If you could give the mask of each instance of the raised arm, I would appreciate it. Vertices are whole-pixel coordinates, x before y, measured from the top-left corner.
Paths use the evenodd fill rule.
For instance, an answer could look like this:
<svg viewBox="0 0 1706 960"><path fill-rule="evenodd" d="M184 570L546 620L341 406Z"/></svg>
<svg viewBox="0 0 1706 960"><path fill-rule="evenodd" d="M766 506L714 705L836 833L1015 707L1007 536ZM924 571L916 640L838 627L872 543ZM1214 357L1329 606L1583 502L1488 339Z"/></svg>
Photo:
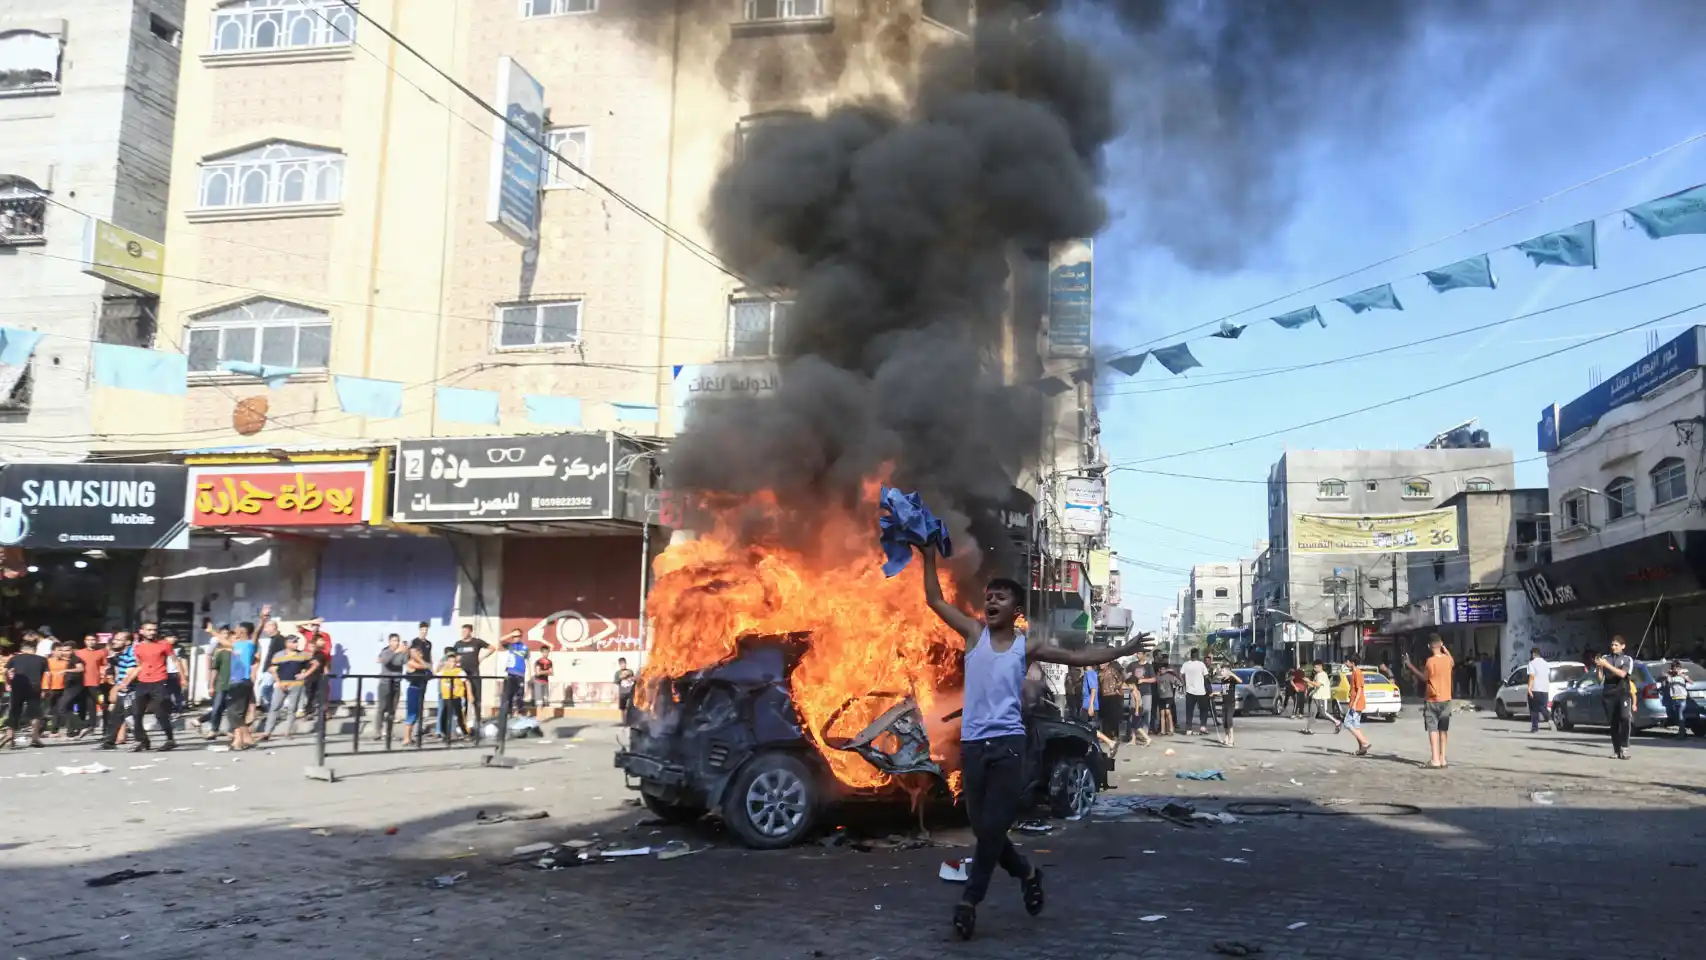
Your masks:
<svg viewBox="0 0 1706 960"><path fill-rule="evenodd" d="M1139 633L1125 643L1115 646L1097 644L1074 650L1070 650L1049 645L1040 637L1034 636L1028 637L1026 654L1028 659L1071 666L1090 667L1108 663L1136 652L1151 635L1146 633Z"/></svg>
<svg viewBox="0 0 1706 960"><path fill-rule="evenodd" d="M932 546L919 547L923 560L925 593L927 602L933 612L944 622L969 642L974 642L983 629L981 623L945 600L939 581L937 565L937 550Z"/></svg>
<svg viewBox="0 0 1706 960"><path fill-rule="evenodd" d="M1419 669L1406 657L1402 663L1405 669L1419 681L1426 683L1428 679L1427 675L1423 671Z"/></svg>

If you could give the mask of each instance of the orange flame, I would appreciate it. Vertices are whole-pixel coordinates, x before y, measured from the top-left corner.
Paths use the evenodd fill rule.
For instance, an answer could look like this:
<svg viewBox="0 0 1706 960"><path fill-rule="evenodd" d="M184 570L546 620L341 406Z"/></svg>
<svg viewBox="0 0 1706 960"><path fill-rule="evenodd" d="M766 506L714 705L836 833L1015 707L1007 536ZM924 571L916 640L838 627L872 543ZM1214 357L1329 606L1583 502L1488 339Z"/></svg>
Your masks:
<svg viewBox="0 0 1706 960"><path fill-rule="evenodd" d="M654 564L655 580L648 597L648 616L654 619L644 680L651 681L710 667L735 655L740 636L810 632L807 647L791 677L791 692L807 731L837 778L851 787L879 787L892 779L855 754L826 747L824 738L854 737L901 696L914 694L927 720L942 691L959 686L963 647L957 636L936 618L925 603L920 563L914 562L894 578L884 577L876 524L879 483L868 483L863 503L852 510L826 509L811 516L809 537L789 536L790 546L737 536L738 529L751 529L754 518L779 524L787 521L773 496L766 493L735 504L700 504L712 519L709 531L665 549ZM939 722L930 723L932 748L939 763L950 738L936 736Z"/></svg>

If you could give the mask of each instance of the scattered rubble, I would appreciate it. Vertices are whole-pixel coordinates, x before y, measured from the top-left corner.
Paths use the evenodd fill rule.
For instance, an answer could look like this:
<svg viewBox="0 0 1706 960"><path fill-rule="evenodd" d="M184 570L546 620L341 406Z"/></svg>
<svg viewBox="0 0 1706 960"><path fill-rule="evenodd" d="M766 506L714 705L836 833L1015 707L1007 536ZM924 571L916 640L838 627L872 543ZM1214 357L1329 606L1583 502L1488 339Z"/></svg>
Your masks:
<svg viewBox="0 0 1706 960"><path fill-rule="evenodd" d="M92 762L86 765L76 766L58 766L57 770L62 775L73 775L96 774L110 772L111 768L97 762ZM25 776L23 773L17 776Z"/></svg>
<svg viewBox="0 0 1706 960"><path fill-rule="evenodd" d="M454 873L435 876L427 884L434 889L444 889L449 888L466 879L468 875L466 871L461 871Z"/></svg>
<svg viewBox="0 0 1706 960"><path fill-rule="evenodd" d="M1178 771L1175 775L1175 779L1198 781L1222 781L1226 778L1223 770L1212 770Z"/></svg>
<svg viewBox="0 0 1706 960"><path fill-rule="evenodd" d="M543 819L550 817L548 811L540 810L489 814L483 810L479 810L476 815L476 822L485 825L508 822L527 821Z"/></svg>
<svg viewBox="0 0 1706 960"><path fill-rule="evenodd" d="M140 870L128 868L85 880L86 887L102 887L111 886L127 881L151 876L180 874L184 871L178 869Z"/></svg>

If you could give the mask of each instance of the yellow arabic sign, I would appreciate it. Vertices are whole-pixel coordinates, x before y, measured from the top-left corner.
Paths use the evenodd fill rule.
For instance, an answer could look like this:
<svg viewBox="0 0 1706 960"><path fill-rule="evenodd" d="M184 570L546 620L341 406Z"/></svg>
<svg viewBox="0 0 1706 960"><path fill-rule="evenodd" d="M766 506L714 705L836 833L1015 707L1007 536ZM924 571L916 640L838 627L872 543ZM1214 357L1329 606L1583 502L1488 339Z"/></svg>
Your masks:
<svg viewBox="0 0 1706 960"><path fill-rule="evenodd" d="M125 286L143 293L158 296L161 292L165 250L164 244L104 221L92 220L85 231L84 272Z"/></svg>
<svg viewBox="0 0 1706 960"><path fill-rule="evenodd" d="M1413 552L1454 552L1457 548L1457 512L1450 508L1417 513L1361 515L1322 515L1300 514L1294 520L1292 551L1302 554L1384 553Z"/></svg>

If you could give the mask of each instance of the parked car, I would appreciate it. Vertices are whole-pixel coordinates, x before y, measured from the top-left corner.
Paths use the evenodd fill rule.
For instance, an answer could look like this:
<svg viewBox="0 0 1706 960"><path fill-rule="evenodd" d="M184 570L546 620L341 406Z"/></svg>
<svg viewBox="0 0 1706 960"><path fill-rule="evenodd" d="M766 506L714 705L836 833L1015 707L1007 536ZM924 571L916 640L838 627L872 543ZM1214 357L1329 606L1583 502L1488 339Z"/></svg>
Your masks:
<svg viewBox="0 0 1706 960"><path fill-rule="evenodd" d="M647 808L663 819L685 823L716 812L743 844L756 849L781 848L800 841L811 833L821 817L843 803L864 802L907 804L912 799L897 781L871 790L848 787L835 778L804 727L789 690L788 677L805 646L805 637L742 637L737 655L724 663L662 683L652 693L652 704L631 719L628 746L616 752L615 763ZM911 696L877 691L844 704L819 733L829 748L854 752L893 778L918 775L938 799L950 798L945 772L931 757L926 720ZM1027 799L1061 817L1087 814L1098 791L1107 788L1111 762L1088 724L1066 720L1053 698L1046 698L1028 713ZM869 699L891 704L854 737L828 737L842 711ZM947 724L958 718L957 709L940 719Z"/></svg>
<svg viewBox="0 0 1706 960"><path fill-rule="evenodd" d="M1554 696L1552 709L1553 723L1558 730L1568 731L1577 726L1607 726L1598 671L1584 669L1584 676L1569 683L1566 689ZM1668 660L1637 661L1635 669L1636 701L1632 727L1637 730L1670 725L1661 680L1670 665ZM1682 661L1682 667L1690 676L1689 694L1691 703L1706 700L1706 669L1690 661ZM1705 723L1699 728L1706 730Z"/></svg>
<svg viewBox="0 0 1706 960"><path fill-rule="evenodd" d="M1381 673L1377 667L1365 665L1359 667L1363 675L1365 696L1367 708L1363 713L1366 717L1383 719L1389 722L1395 722L1402 709L1402 695L1395 682ZM1328 667L1332 688L1332 697L1339 704L1341 717L1349 698L1349 684L1347 668L1344 664L1333 664Z"/></svg>
<svg viewBox="0 0 1706 960"><path fill-rule="evenodd" d="M1528 715L1528 667L1525 665L1514 670L1495 696L1495 713L1501 719ZM1586 667L1578 663L1550 663L1548 697L1549 704L1574 681L1582 679L1587 673Z"/></svg>
<svg viewBox="0 0 1706 960"><path fill-rule="evenodd" d="M1260 668L1236 668L1232 671L1239 679L1237 713L1242 714L1253 714L1258 712L1277 713L1281 711L1280 680L1273 672Z"/></svg>

